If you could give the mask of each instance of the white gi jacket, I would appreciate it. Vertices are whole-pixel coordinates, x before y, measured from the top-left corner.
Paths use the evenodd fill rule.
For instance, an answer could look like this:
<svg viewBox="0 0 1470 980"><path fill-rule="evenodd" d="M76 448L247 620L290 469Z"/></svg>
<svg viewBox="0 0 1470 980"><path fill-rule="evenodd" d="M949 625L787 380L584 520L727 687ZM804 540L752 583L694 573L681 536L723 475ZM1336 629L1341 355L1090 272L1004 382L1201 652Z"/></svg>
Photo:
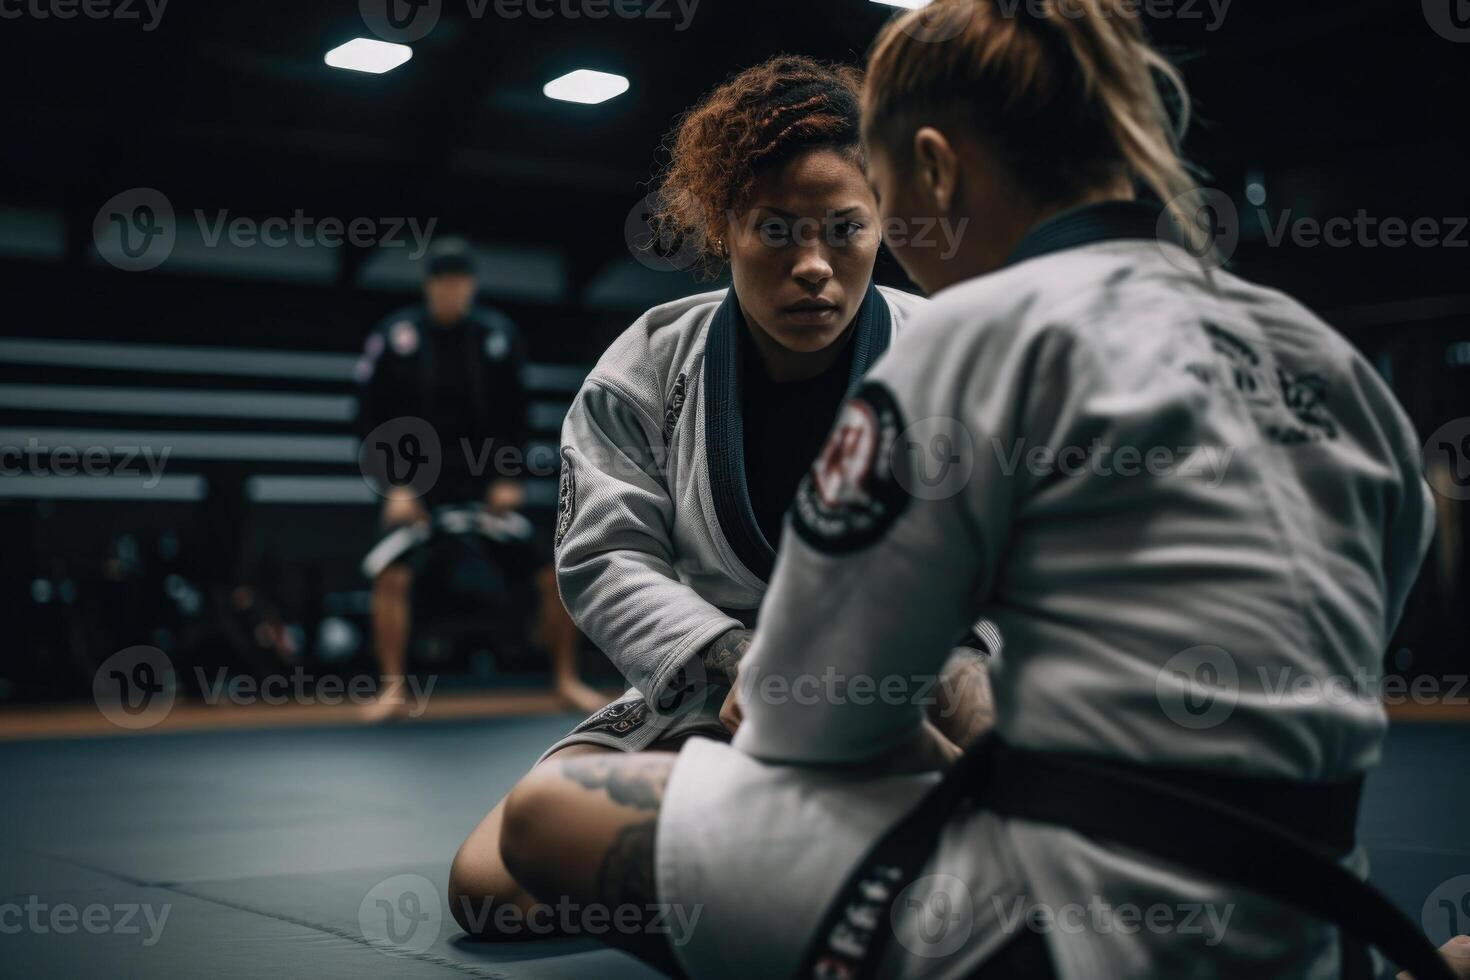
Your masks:
<svg viewBox="0 0 1470 980"><path fill-rule="evenodd" d="M655 705L673 685L694 684L689 674L702 648L728 630L753 624L776 554L758 527L746 492L740 407L738 330L745 329L732 292L721 290L674 301L648 311L611 345L584 383L563 425L560 506L556 534L556 567L562 598L576 624L610 657L631 684ZM887 287L870 287L855 324L852 380L855 385L925 300Z"/></svg>
<svg viewBox="0 0 1470 980"><path fill-rule="evenodd" d="M841 414L831 443L798 493L753 647L741 670L742 693L786 689L827 671L881 678L939 668L954 632L983 613L1000 627L1007 649L991 669L999 734L1011 744L1191 768L1307 780L1348 778L1376 764L1387 719L1375 690L1349 680L1376 674L1433 531L1415 432L1385 383L1347 341L1290 298L1219 271L1208 282L1181 249L1154 241L1155 212L1116 203L1072 211L1032 232L1006 269L940 292ZM1207 882L1058 828L979 813L956 819L928 871L962 878L974 899L975 936L948 960L889 962L883 975L964 975L957 958L993 953L1015 930L1013 911L1102 901L1176 909L1203 902L1234 913L1217 945L1180 930L1054 927L1047 940L1060 977L1335 976L1335 933L1280 905ZM681 779L720 783L719 756L745 753L767 763L854 763L890 751L915 735L922 711L901 700L826 698L817 703L751 693L733 749L695 742L676 767L669 791L684 815L669 834L707 817ZM918 469L944 457L964 475L929 493ZM717 880L713 856L703 868L661 869L666 882ZM772 812L733 812L725 825L746 819L795 833ZM1313 682L1348 678L1351 698Z"/></svg>

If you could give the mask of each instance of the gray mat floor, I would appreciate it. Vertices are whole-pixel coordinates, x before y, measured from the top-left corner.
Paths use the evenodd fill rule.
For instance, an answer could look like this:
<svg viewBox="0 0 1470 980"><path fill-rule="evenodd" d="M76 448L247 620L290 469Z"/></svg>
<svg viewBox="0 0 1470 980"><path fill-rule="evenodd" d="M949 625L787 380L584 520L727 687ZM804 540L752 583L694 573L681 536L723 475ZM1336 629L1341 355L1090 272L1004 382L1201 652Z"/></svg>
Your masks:
<svg viewBox="0 0 1470 980"><path fill-rule="evenodd" d="M654 975L631 958L584 939L512 944L466 943L442 900L450 857L465 834L553 739L577 719L567 716L376 729L313 729L0 744L0 977L321 977L645 978ZM1459 904L1470 918L1470 876L1462 889L1453 879L1470 873L1470 781L1465 778L1470 728L1398 725L1391 736L1384 768L1371 779L1360 831L1372 854L1375 881L1427 929Z"/></svg>

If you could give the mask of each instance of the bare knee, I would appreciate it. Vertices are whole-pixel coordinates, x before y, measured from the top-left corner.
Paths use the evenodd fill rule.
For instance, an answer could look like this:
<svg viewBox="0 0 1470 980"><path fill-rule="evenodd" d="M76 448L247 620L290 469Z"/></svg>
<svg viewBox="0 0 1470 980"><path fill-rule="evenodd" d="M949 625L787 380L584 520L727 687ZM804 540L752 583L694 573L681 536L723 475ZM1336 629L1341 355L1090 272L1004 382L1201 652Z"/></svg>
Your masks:
<svg viewBox="0 0 1470 980"><path fill-rule="evenodd" d="M538 893L538 884L544 885L548 880L546 871L555 859L557 846L554 817L557 811L559 792L553 766L538 766L520 781L506 798L500 836L500 858L511 876L533 895Z"/></svg>
<svg viewBox="0 0 1470 980"><path fill-rule="evenodd" d="M504 807L503 803L492 810L462 844L451 865L448 892L451 914L464 931L474 937L484 939L499 938L526 939L520 926L533 901L529 895L513 878L500 860L500 836Z"/></svg>

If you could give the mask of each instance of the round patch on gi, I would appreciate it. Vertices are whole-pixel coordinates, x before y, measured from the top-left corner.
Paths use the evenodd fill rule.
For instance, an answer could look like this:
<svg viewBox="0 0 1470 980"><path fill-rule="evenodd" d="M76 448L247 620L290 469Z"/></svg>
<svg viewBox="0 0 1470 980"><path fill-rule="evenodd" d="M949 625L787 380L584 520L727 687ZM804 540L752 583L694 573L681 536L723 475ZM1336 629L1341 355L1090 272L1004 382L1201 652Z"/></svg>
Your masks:
<svg viewBox="0 0 1470 980"><path fill-rule="evenodd" d="M811 546L828 554L856 551L878 541L901 515L909 498L894 472L895 446L904 427L899 407L887 387L869 382L841 409L832 435L798 490L791 511L793 528Z"/></svg>
<svg viewBox="0 0 1470 980"><path fill-rule="evenodd" d="M558 517L554 535L554 547L560 547L565 536L569 530L574 517L576 501L576 487L573 466L568 450L563 448L562 455L563 459L558 492Z"/></svg>
<svg viewBox="0 0 1470 980"><path fill-rule="evenodd" d="M393 324L389 332L389 342L396 353L402 356L412 355L418 348L419 342L419 332L413 323L404 319Z"/></svg>
<svg viewBox="0 0 1470 980"><path fill-rule="evenodd" d="M496 361L503 360L510 352L510 339L504 332L497 330L492 330L487 333L484 344L485 355L490 359Z"/></svg>

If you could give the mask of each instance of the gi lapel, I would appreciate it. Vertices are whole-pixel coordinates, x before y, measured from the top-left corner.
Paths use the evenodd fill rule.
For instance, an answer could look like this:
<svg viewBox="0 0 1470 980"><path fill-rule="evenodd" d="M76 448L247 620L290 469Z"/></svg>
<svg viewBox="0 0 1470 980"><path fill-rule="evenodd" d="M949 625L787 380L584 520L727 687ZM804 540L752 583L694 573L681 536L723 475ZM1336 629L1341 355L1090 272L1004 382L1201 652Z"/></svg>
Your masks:
<svg viewBox="0 0 1470 980"><path fill-rule="evenodd" d="M746 329L733 287L712 319L706 342L703 387L705 405L705 447L711 490L720 532L745 567L765 582L770 580L776 557L774 544L766 540L753 513L746 479L741 402L740 330ZM871 282L854 324L852 370L848 391L854 392L871 365L888 349L892 335L891 311L882 295Z"/></svg>

